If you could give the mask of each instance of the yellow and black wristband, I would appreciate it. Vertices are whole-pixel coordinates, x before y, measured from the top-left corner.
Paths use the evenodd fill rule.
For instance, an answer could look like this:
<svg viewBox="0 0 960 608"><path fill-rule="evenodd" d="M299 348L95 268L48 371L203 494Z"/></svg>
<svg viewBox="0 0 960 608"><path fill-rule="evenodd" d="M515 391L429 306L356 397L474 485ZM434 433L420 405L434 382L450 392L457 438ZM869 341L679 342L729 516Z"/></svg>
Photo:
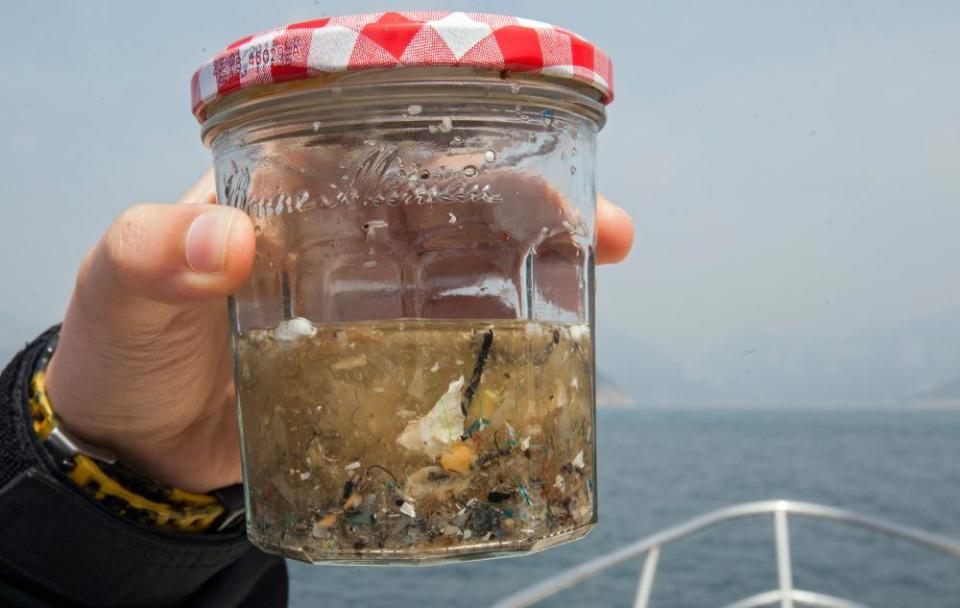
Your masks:
<svg viewBox="0 0 960 608"><path fill-rule="evenodd" d="M45 350L34 371L30 385L30 404L34 431L68 477L90 497L125 518L148 525L184 532L202 532L212 529L222 530L227 522L233 524L238 517L236 512L229 512L216 496L192 493L174 488L165 487L137 474L111 459L108 453L97 450L83 450L76 447L80 442L70 436L60 424L44 388L46 364L56 344L51 344Z"/></svg>

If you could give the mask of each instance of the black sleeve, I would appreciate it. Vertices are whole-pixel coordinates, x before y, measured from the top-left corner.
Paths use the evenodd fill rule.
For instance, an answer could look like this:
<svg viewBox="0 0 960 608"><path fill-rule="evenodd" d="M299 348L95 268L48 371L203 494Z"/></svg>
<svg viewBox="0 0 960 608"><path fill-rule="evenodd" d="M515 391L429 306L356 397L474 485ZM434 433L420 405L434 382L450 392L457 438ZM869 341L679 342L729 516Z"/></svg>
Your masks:
<svg viewBox="0 0 960 608"><path fill-rule="evenodd" d="M267 607L287 605L287 575L284 560L258 552L247 541L243 532L190 534L166 531L127 521L86 496L57 467L30 427L28 384L37 357L58 328L52 328L18 354L0 376L0 606L96 605L101 606L248 606Z"/></svg>

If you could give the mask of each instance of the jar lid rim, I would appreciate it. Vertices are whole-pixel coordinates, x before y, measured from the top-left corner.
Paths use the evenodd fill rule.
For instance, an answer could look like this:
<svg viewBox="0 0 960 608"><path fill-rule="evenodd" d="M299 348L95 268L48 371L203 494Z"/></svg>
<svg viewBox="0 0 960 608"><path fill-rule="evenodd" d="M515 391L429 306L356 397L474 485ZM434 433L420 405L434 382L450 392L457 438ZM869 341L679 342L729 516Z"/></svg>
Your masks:
<svg viewBox="0 0 960 608"><path fill-rule="evenodd" d="M241 38L203 64L191 78L192 109L199 122L204 123L208 104L242 89L314 77L325 74L373 69L419 67L468 67L501 71L516 71L578 81L599 91L602 103L607 104L613 100L612 64L603 51L574 32L536 20L492 14L437 11L387 12L325 18L291 24Z"/></svg>

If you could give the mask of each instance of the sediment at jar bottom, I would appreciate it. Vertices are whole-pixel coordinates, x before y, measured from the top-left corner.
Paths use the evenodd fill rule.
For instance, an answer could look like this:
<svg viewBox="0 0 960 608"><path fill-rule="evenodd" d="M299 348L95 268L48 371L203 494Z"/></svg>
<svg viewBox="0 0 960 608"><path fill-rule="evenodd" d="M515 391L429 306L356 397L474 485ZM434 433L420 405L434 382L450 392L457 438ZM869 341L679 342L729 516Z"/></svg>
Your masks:
<svg viewBox="0 0 960 608"><path fill-rule="evenodd" d="M253 330L236 338L237 368L251 539L264 549L306 561L444 561L536 550L582 536L596 520L592 346L588 325L521 321L469 321L400 320L317 326L297 317L268 330Z"/></svg>

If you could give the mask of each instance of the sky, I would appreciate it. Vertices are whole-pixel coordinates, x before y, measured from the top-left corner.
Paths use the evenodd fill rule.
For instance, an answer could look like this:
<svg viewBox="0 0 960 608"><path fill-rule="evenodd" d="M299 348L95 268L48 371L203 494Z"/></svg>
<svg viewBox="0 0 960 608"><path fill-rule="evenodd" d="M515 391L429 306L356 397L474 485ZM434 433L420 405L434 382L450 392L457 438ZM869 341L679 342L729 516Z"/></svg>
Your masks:
<svg viewBox="0 0 960 608"><path fill-rule="evenodd" d="M947 390L960 375L959 345L946 341L960 316L960 2L759 2L690 3L530 1L501 2L419 2L415 7L517 14L571 28L604 48L613 58L616 93L599 146L600 190L635 216L638 240L627 263L599 270L598 315L601 367L609 366L615 379L658 404L678 401L645 393L652 385L631 379L631 367L674 370L676 386L652 379L690 403L734 402L738 393L756 395L750 403L787 403L782 377L813 385L829 376L854 393L845 403L875 398L858 389L902 359L896 395ZM138 202L174 200L211 162L189 108L189 76L205 59L240 36L283 23L336 14L411 8L406 2L232 2L19 2L0 5L7 51L0 88L0 196L4 233L0 245L0 355L4 356L62 315L80 257L121 209ZM731 355L761 354L765 365L731 363ZM847 374L850 357L857 362L857 374Z"/></svg>

